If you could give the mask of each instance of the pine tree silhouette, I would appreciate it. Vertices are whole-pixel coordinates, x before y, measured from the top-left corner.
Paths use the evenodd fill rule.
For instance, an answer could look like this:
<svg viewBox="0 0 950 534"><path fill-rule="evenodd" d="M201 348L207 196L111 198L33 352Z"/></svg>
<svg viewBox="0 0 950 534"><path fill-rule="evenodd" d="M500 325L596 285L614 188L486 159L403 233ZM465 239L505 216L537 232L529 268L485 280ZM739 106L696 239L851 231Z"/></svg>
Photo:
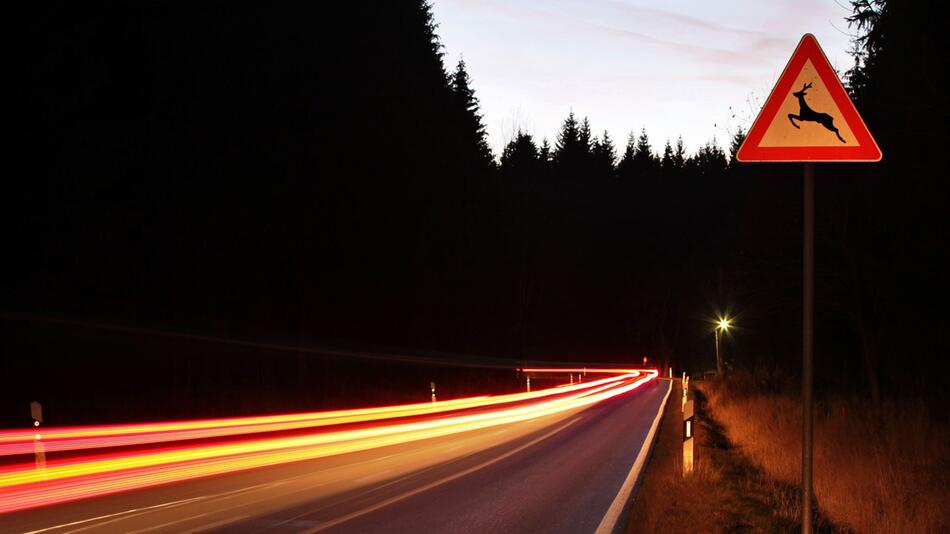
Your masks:
<svg viewBox="0 0 950 534"><path fill-rule="evenodd" d="M580 143L580 136L579 125L572 110L564 121L560 130L557 136L555 158L556 159L563 157L564 155L575 151L579 151Z"/></svg>
<svg viewBox="0 0 950 534"><path fill-rule="evenodd" d="M730 142L729 153L729 164L732 165L736 163L736 155L738 151L746 137L746 133L743 128L740 127L733 136Z"/></svg>
<svg viewBox="0 0 950 534"><path fill-rule="evenodd" d="M570 112L568 117L564 121L557 137L556 149L554 155L554 166L557 176L563 179L581 179L589 169L590 143L590 133L589 124L585 125L577 122L573 112ZM585 118L584 124L588 123Z"/></svg>
<svg viewBox="0 0 950 534"><path fill-rule="evenodd" d="M673 155L673 164L674 168L680 171L684 169L686 162L687 158L686 151L682 137L683 136L679 136L676 143Z"/></svg>
<svg viewBox="0 0 950 534"><path fill-rule="evenodd" d="M460 131L464 133L465 150L471 151L471 162L477 171L483 172L494 168L493 157L487 139L487 133L480 112L479 103L474 91L470 84L470 78L467 72L464 60L460 59L457 64L454 72L450 78L450 83L457 107L462 119Z"/></svg>
<svg viewBox="0 0 950 534"><path fill-rule="evenodd" d="M591 129L588 117L584 117L581 123L579 133L579 141L582 148L586 154L590 154L593 144Z"/></svg>
<svg viewBox="0 0 950 534"><path fill-rule="evenodd" d="M539 177L544 178L550 177L552 171L553 159L553 153L548 139L545 136L542 141L538 154L539 166Z"/></svg>
<svg viewBox="0 0 950 534"><path fill-rule="evenodd" d="M604 131L601 139L595 139L592 148L592 170L594 178L604 180L614 179L615 171L616 150L611 139L607 131Z"/></svg>
<svg viewBox="0 0 950 534"><path fill-rule="evenodd" d="M635 152L632 159L632 165L634 174L641 180L649 180L655 178L656 172L658 168L658 161L652 150L648 135L644 127L636 141Z"/></svg>
<svg viewBox="0 0 950 534"><path fill-rule="evenodd" d="M699 178L706 178L722 176L725 172L728 166L728 160L726 154L718 144L714 138L697 151L696 155L688 160L687 164L687 168L692 175Z"/></svg>
<svg viewBox="0 0 950 534"><path fill-rule="evenodd" d="M674 152L669 140L666 140L660 165L663 172L664 176L669 177L674 175L676 170L674 163Z"/></svg>
<svg viewBox="0 0 950 534"><path fill-rule="evenodd" d="M634 159L636 155L636 136L632 130L628 135L628 137L623 154L617 166L617 177L623 180L631 180L636 178Z"/></svg>
<svg viewBox="0 0 950 534"><path fill-rule="evenodd" d="M580 126L579 136L580 146L582 150L580 153L580 158L578 162L578 168L574 174L576 179L589 179L591 174L596 172L593 162L593 150L595 140L592 135L590 123L588 118L584 117Z"/></svg>
<svg viewBox="0 0 950 534"><path fill-rule="evenodd" d="M552 153L550 145L548 140L545 136L542 141L541 145L539 149L539 160L543 163L548 165L551 161L552 157Z"/></svg>
<svg viewBox="0 0 950 534"><path fill-rule="evenodd" d="M502 174L510 177L533 178L537 176L540 167L539 152L531 136L519 129L515 138L505 148L500 160Z"/></svg>

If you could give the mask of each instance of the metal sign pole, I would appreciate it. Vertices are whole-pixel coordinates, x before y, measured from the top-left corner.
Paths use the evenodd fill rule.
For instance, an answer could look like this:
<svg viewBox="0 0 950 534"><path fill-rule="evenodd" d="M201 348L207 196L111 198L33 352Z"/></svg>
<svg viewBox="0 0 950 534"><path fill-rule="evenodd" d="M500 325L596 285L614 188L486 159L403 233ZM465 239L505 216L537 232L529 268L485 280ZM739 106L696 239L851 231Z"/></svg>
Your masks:
<svg viewBox="0 0 950 534"><path fill-rule="evenodd" d="M803 423L802 446L802 534L811 534L813 530L811 507L813 492L813 397L814 295L814 163L805 162L804 169L803 259L803 354L802 381Z"/></svg>
<svg viewBox="0 0 950 534"><path fill-rule="evenodd" d="M723 379L723 372L722 363L720 355L719 338L720 331L718 326L715 330L715 345L716 353L717 373L719 380Z"/></svg>

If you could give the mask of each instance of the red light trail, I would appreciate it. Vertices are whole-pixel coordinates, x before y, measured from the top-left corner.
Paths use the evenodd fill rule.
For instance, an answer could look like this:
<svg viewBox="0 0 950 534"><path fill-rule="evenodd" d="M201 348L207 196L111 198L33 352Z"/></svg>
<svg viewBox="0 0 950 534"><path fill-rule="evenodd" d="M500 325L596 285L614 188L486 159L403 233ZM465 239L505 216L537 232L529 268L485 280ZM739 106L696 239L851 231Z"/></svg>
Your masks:
<svg viewBox="0 0 950 534"><path fill-rule="evenodd" d="M635 389L657 377L656 370L614 369L586 369L587 373L607 373L607 378L522 393L360 409L234 418L137 424L70 427L0 431L0 457L31 454L40 442L45 452L74 451L68 458L48 458L44 468L25 462L0 467L0 513L9 512L197 478L296 461L319 458L421 440L527 420L589 406ZM523 369L532 373L578 372L577 369ZM110 448L152 445L142 450L108 452Z"/></svg>

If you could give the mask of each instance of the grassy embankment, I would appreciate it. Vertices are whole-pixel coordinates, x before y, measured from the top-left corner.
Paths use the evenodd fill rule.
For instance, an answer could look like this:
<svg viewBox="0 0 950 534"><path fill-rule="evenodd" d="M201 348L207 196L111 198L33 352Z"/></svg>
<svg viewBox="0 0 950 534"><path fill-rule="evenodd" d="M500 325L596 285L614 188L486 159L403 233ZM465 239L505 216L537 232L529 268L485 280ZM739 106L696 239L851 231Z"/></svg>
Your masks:
<svg viewBox="0 0 950 534"><path fill-rule="evenodd" d="M888 534L950 532L950 428L929 415L923 402L885 403L877 410L868 403L840 399L818 402L815 410L814 489L820 511L831 521L859 532ZM753 373L736 373L725 383L708 383L700 386L708 398L709 413L721 425L725 435L753 465L778 484L796 485L800 483L801 406L799 397L784 393L773 393L764 385L775 382L765 371ZM782 516L796 517L799 509L797 500L778 500L772 503Z"/></svg>
<svg viewBox="0 0 950 534"><path fill-rule="evenodd" d="M652 456L645 470L632 505L627 530L628 534L682 532L719 533L752 532L799 532L796 502L798 493L796 487L771 480L724 437L724 429L709 414L706 398L701 392L690 393L695 402L697 423L694 441L696 468L690 476L684 478L682 470L682 435L681 384L677 379L661 424ZM821 517L818 524L818 532L839 532Z"/></svg>

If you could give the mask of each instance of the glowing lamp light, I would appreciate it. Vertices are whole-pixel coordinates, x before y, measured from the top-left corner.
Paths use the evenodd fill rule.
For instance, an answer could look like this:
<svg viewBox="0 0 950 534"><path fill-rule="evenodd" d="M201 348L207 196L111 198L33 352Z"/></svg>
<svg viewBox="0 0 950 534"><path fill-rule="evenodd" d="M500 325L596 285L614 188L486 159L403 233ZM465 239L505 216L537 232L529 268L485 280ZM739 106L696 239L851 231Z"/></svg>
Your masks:
<svg viewBox="0 0 950 534"><path fill-rule="evenodd" d="M717 374L719 377L723 376L723 362L720 353L720 340L721 334L728 332L731 325L731 321L729 317L725 316L719 316L716 322L716 326L714 330L715 340Z"/></svg>

